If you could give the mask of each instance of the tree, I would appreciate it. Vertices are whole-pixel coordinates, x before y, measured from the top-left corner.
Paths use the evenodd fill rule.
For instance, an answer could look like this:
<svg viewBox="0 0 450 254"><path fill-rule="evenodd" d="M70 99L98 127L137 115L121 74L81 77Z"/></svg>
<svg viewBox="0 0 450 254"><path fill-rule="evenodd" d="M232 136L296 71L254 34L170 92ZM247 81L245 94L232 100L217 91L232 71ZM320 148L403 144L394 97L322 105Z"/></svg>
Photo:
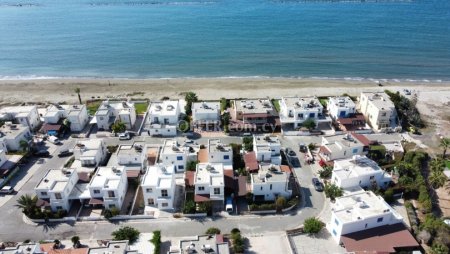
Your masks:
<svg viewBox="0 0 450 254"><path fill-rule="evenodd" d="M196 170L196 166L198 163L198 161L188 161L186 164L186 170L189 171L194 171Z"/></svg>
<svg viewBox="0 0 450 254"><path fill-rule="evenodd" d="M81 95L80 96L81 89L79 88L75 88L74 91L78 96L79 102L79 104L82 104Z"/></svg>
<svg viewBox="0 0 450 254"><path fill-rule="evenodd" d="M152 239L149 241L154 244L154 249L153 253L155 254L159 254L160 253L161 243L161 231L157 230L158 231L154 231L153 234Z"/></svg>
<svg viewBox="0 0 450 254"><path fill-rule="evenodd" d="M337 197L341 197L343 194L343 189L334 184L326 184L324 190L325 188L325 193L326 197L329 197L333 202Z"/></svg>
<svg viewBox="0 0 450 254"><path fill-rule="evenodd" d="M73 244L74 248L78 248L80 245L80 237L75 235L75 236L72 237L71 240Z"/></svg>
<svg viewBox="0 0 450 254"><path fill-rule="evenodd" d="M440 141L440 142L439 146L443 148L443 156L442 154L443 159L445 159L446 153L447 150L450 145L450 138L442 138Z"/></svg>
<svg viewBox="0 0 450 254"><path fill-rule="evenodd" d="M121 122L122 121L118 121L114 123L111 127L112 131L115 133L121 133L125 131L126 131L126 127L125 123Z"/></svg>
<svg viewBox="0 0 450 254"><path fill-rule="evenodd" d="M437 242L436 242L432 244L431 253L434 254L445 254L449 253L449 248L445 245L441 243Z"/></svg>
<svg viewBox="0 0 450 254"><path fill-rule="evenodd" d="M318 219L314 217L310 217L305 220L303 228L304 232L310 234L315 234L319 232L320 232L324 225L324 223Z"/></svg>
<svg viewBox="0 0 450 254"><path fill-rule="evenodd" d="M253 137L244 137L243 140L243 146L244 150L249 152L253 151Z"/></svg>
<svg viewBox="0 0 450 254"><path fill-rule="evenodd" d="M186 103L185 110L187 115L191 115L192 113L192 103L198 101L198 98L196 94L192 92L188 92L187 94L186 92L185 99Z"/></svg>
<svg viewBox="0 0 450 254"><path fill-rule="evenodd" d="M322 178L330 178L332 174L333 170L334 169L330 166L325 166L318 172L321 179Z"/></svg>
<svg viewBox="0 0 450 254"><path fill-rule="evenodd" d="M140 232L137 229L127 226L123 227L122 227L117 230L112 232L113 240L128 240L130 244L132 244L138 240Z"/></svg>
<svg viewBox="0 0 450 254"><path fill-rule="evenodd" d="M440 170L436 169L432 171L428 179L431 186L435 189L437 189L443 186L444 186L447 181L447 178L445 174Z"/></svg>
<svg viewBox="0 0 450 254"><path fill-rule="evenodd" d="M183 213L186 214L191 214L195 213L196 204L195 203L193 200L189 200L185 202L183 209Z"/></svg>
<svg viewBox="0 0 450 254"><path fill-rule="evenodd" d="M25 195L23 195L17 200L17 204L15 206L22 209L23 213L28 216L29 215L31 214L36 207L36 203L38 199L37 196L33 196L33 197L27 194Z"/></svg>
<svg viewBox="0 0 450 254"><path fill-rule="evenodd" d="M211 227L207 229L205 233L206 234L212 235L213 234L220 234L221 232L221 230L215 227Z"/></svg>
<svg viewBox="0 0 450 254"><path fill-rule="evenodd" d="M310 118L306 119L302 124L302 127L304 127L308 129L310 131L316 128L316 124L314 120L315 119Z"/></svg>
<svg viewBox="0 0 450 254"><path fill-rule="evenodd" d="M29 145L27 141L23 139L24 140L20 140L19 145L23 152L25 152L28 148Z"/></svg>
<svg viewBox="0 0 450 254"><path fill-rule="evenodd" d="M281 196L277 198L275 202L276 206L276 208L279 212L280 211L286 206L287 202L287 200L283 197Z"/></svg>

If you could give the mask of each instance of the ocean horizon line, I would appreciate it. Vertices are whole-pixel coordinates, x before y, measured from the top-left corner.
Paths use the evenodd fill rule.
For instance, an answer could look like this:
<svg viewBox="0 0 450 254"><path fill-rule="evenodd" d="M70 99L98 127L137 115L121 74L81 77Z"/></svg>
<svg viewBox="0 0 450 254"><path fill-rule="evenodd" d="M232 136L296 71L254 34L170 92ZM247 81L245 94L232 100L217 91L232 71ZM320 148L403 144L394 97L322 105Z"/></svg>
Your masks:
<svg viewBox="0 0 450 254"><path fill-rule="evenodd" d="M80 76L44 76L30 75L28 76L0 76L0 81L21 81L44 80L112 80L110 81L119 80L160 80L183 79L196 79L200 80L215 79L261 79L274 80L278 79L291 80L323 80L346 81L372 82L377 83L387 82L398 83L404 82L415 83L435 83L450 82L450 80L434 79L424 79L402 78L385 78L363 77L338 77L316 76L263 76L259 75L251 76L169 76L165 77L161 76L133 77L124 77Z"/></svg>

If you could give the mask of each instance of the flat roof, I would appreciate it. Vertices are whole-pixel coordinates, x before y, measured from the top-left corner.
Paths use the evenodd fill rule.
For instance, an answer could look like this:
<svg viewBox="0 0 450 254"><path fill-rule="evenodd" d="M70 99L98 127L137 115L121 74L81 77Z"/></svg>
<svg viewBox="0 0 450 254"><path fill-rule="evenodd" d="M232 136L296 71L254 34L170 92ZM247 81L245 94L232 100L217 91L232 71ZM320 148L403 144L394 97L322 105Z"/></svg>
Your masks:
<svg viewBox="0 0 450 254"><path fill-rule="evenodd" d="M183 146L175 139L166 139L162 147L161 154L184 154L188 148L187 146Z"/></svg>
<svg viewBox="0 0 450 254"><path fill-rule="evenodd" d="M169 166L166 166L159 164L160 165L150 166L147 169L147 171L142 180L142 185L145 186L154 186L164 188L170 188L172 184L172 179L174 176L175 169L173 165ZM166 181L166 180L166 179L170 181Z"/></svg>
<svg viewBox="0 0 450 254"><path fill-rule="evenodd" d="M118 149L117 154L119 156L140 156L142 153L145 143L146 142L135 142L132 144L120 145Z"/></svg>
<svg viewBox="0 0 450 254"><path fill-rule="evenodd" d="M383 92L362 92L361 95L367 96L369 101L372 102L373 105L380 109L384 109L395 108L394 104L392 102L387 94Z"/></svg>
<svg viewBox="0 0 450 254"><path fill-rule="evenodd" d="M199 163L196 167L195 180L195 184L207 184L216 186L223 185L224 185L224 173L223 164L221 163Z"/></svg>
<svg viewBox="0 0 450 254"><path fill-rule="evenodd" d="M159 102L155 102L151 103L149 111L149 115L159 115L163 116L164 115L173 116L179 113L179 103L181 103L177 100L164 100L166 101Z"/></svg>
<svg viewBox="0 0 450 254"><path fill-rule="evenodd" d="M109 188L114 189L118 187L122 174L125 174L125 167L121 166L116 166L118 167L99 167L93 176L90 183L90 186L93 187Z"/></svg>
<svg viewBox="0 0 450 254"><path fill-rule="evenodd" d="M363 146L365 145L351 134L342 134L344 135L340 135L326 136L322 138L326 141L326 144L331 147L333 143L334 144L337 143L341 146L350 148L353 147Z"/></svg>
<svg viewBox="0 0 450 254"><path fill-rule="evenodd" d="M228 243L223 241L223 236L219 235L212 236L208 235L203 235L199 236L180 240L179 247L182 254L183 252L188 250L192 250L192 253L210 253L225 254L229 254L230 252ZM208 252L203 250L210 250Z"/></svg>
<svg viewBox="0 0 450 254"><path fill-rule="evenodd" d="M19 135L28 130L29 130L29 128L20 124L12 124L10 125L6 123L0 128L0 139L3 137L10 138L14 138Z"/></svg>
<svg viewBox="0 0 450 254"><path fill-rule="evenodd" d="M371 174L372 173L382 171L381 167L374 161L370 159L365 156L356 155L351 158L347 159L337 160L334 161L334 168L333 173L337 174L342 178L350 178L350 176L355 176Z"/></svg>
<svg viewBox="0 0 450 254"><path fill-rule="evenodd" d="M270 100L268 99L245 99L243 100L234 100L234 108L238 111L243 112L243 114L270 114L274 113L274 108Z"/></svg>
<svg viewBox="0 0 450 254"><path fill-rule="evenodd" d="M286 169L279 165L265 163L260 165L258 173L252 174L252 176L253 182L258 183L282 182L287 182L289 179L289 172L286 172Z"/></svg>
<svg viewBox="0 0 450 254"><path fill-rule="evenodd" d="M123 254L127 253L128 249L128 241L111 241L104 247L98 247L90 248L88 253L91 254L102 254L106 253L111 254Z"/></svg>
<svg viewBox="0 0 450 254"><path fill-rule="evenodd" d="M74 169L51 169L47 171L47 172L35 188L38 189L44 189L58 191L62 191L66 187L68 182L74 173L76 174L76 170Z"/></svg>
<svg viewBox="0 0 450 254"><path fill-rule="evenodd" d="M80 147L81 146L85 148L85 149L92 150L98 150L102 146L103 140L103 139L92 138L92 139L79 140L77 143L76 147Z"/></svg>
<svg viewBox="0 0 450 254"><path fill-rule="evenodd" d="M13 106L5 107L0 109L0 114L15 113L28 113L38 107L35 106L37 105L32 105L28 106Z"/></svg>
<svg viewBox="0 0 450 254"><path fill-rule="evenodd" d="M215 102L194 102L192 105L192 112L201 113L209 113L220 112L220 103L217 101L213 101Z"/></svg>
<svg viewBox="0 0 450 254"><path fill-rule="evenodd" d="M231 150L231 146L228 144L226 144L222 143L220 139L209 139L208 142L208 151L209 153L222 152L230 152Z"/></svg>
<svg viewBox="0 0 450 254"><path fill-rule="evenodd" d="M349 96L339 96L335 97L329 97L328 99L328 103L333 104L341 108L355 108L356 104L353 101Z"/></svg>
<svg viewBox="0 0 450 254"><path fill-rule="evenodd" d="M297 109L312 110L316 110L320 111L324 108L320 102L317 97L311 97L313 96L309 97L282 97L282 99L287 107L291 107Z"/></svg>
<svg viewBox="0 0 450 254"><path fill-rule="evenodd" d="M393 208L386 203L382 197L376 195L371 191L357 191L345 196L337 198L332 210L337 218L342 222L349 222L356 221L362 218L370 217L375 216L379 216L389 212L393 213L396 217L401 218Z"/></svg>

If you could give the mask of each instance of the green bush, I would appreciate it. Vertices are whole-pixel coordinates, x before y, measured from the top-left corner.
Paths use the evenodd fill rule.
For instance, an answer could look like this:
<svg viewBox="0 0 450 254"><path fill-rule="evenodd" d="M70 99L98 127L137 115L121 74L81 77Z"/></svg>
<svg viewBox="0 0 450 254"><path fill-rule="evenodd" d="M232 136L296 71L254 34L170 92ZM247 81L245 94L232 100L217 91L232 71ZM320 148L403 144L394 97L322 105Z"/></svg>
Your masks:
<svg viewBox="0 0 450 254"><path fill-rule="evenodd" d="M395 201L394 197L394 193L393 189L390 188L385 191L383 196L384 200L388 203L393 203Z"/></svg>
<svg viewBox="0 0 450 254"><path fill-rule="evenodd" d="M436 242L432 244L431 253L434 254L448 254L449 252L449 248L445 245L441 243L437 242Z"/></svg>
<svg viewBox="0 0 450 254"><path fill-rule="evenodd" d="M286 207L287 204L287 200L283 197L278 197L275 202L275 205L277 210L281 210L285 207Z"/></svg>
<svg viewBox="0 0 450 254"><path fill-rule="evenodd" d="M244 150L249 152L253 151L253 137L244 137L243 140L243 146Z"/></svg>
<svg viewBox="0 0 450 254"><path fill-rule="evenodd" d="M231 230L231 234L235 234L240 233L240 230L238 228L234 228Z"/></svg>
<svg viewBox="0 0 450 254"><path fill-rule="evenodd" d="M320 178L324 179L325 178L330 178L332 174L333 170L333 168L329 166L325 166L325 167L322 168L324 169L319 170L319 174Z"/></svg>
<svg viewBox="0 0 450 254"><path fill-rule="evenodd" d="M314 217L310 217L305 220L303 229L305 233L311 234L315 234L319 232L320 232L324 225L324 223L318 219Z"/></svg>
<svg viewBox="0 0 450 254"><path fill-rule="evenodd" d="M183 213L186 214L191 214L195 213L196 204L195 203L193 200L187 200L184 205L183 209Z"/></svg>
<svg viewBox="0 0 450 254"><path fill-rule="evenodd" d="M343 189L334 184L326 184L324 189L326 197L330 198L333 202L337 197L341 197L343 194Z"/></svg>
<svg viewBox="0 0 450 254"><path fill-rule="evenodd" d="M140 232L137 229L127 226L123 227L122 227L117 230L112 232L113 240L117 240L115 241L122 240L128 240L130 244L132 244L138 240Z"/></svg>
<svg viewBox="0 0 450 254"><path fill-rule="evenodd" d="M245 244L244 239L240 233L241 232L236 232L231 234L231 237L233 245L233 251L236 253L244 253L245 251Z"/></svg>
<svg viewBox="0 0 450 254"><path fill-rule="evenodd" d="M212 235L215 234L220 234L221 232L221 230L215 227L211 227L207 229L205 233L206 234Z"/></svg>
<svg viewBox="0 0 450 254"><path fill-rule="evenodd" d="M153 254L158 254L160 253L161 245L161 231L157 230L159 231L153 231L153 236L151 240L149 241L155 246Z"/></svg>

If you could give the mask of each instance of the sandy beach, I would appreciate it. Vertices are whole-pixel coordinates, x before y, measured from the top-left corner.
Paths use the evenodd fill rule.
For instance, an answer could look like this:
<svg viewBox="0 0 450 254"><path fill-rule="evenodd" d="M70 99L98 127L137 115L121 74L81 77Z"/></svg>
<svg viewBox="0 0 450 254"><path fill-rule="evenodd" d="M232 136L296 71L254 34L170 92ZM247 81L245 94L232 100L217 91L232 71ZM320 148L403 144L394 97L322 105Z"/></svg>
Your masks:
<svg viewBox="0 0 450 254"><path fill-rule="evenodd" d="M362 91L382 91L386 89L397 91L409 89L418 95L418 108L429 125L426 133L430 135L425 141L435 143L437 134L450 136L450 83L412 82L382 82L383 87L379 87L377 83L373 81L301 79L259 78L186 79L147 79L143 80L135 79L50 79L24 80L0 80L0 105L27 103L77 103L77 97L73 90L78 87L81 89L81 95L83 100L98 98L126 97L135 99L142 98L147 98L151 100L160 100L163 96L175 99L183 97L183 93L190 91L197 93L198 97L205 100L218 99L222 97L229 98L279 98L283 96L306 96L310 95L325 96L339 95L346 93L357 96Z"/></svg>

